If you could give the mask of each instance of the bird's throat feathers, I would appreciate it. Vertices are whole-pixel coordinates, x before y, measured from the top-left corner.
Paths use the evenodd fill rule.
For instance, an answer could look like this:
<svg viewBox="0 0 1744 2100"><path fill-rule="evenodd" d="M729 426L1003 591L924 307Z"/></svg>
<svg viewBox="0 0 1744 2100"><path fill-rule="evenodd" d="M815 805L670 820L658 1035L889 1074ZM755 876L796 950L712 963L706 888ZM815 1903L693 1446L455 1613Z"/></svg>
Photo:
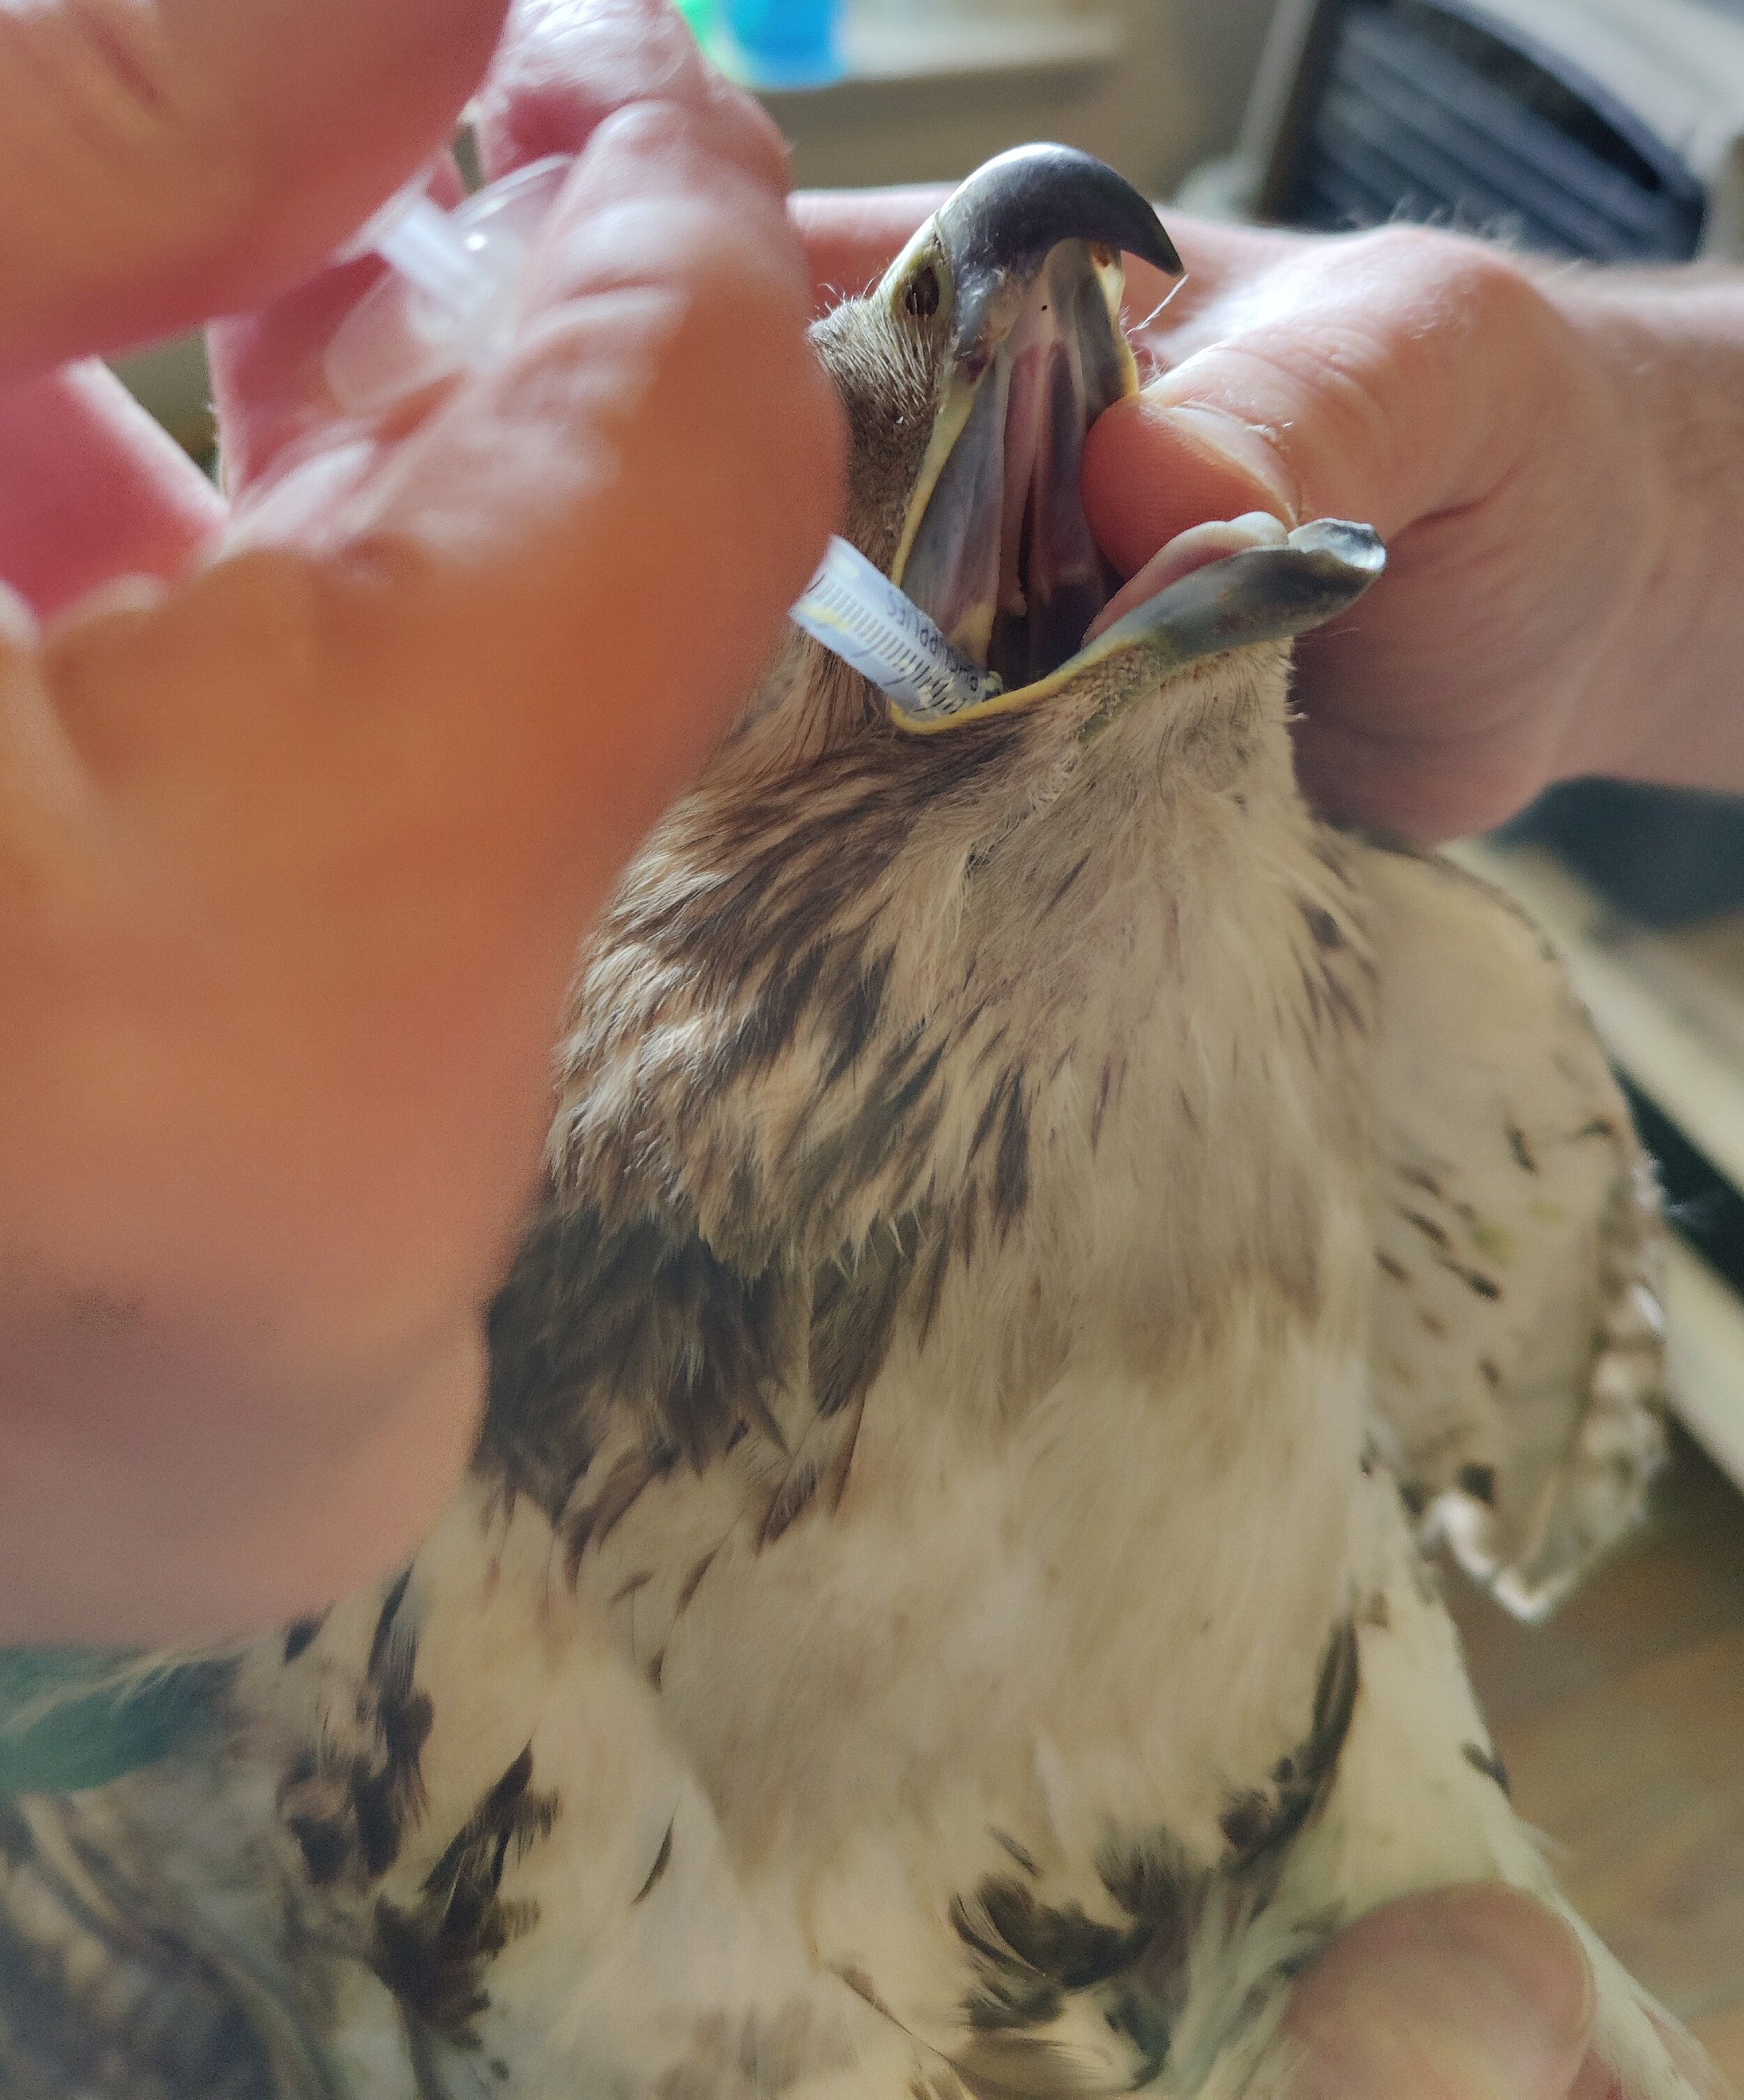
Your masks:
<svg viewBox="0 0 1744 2100"><path fill-rule="evenodd" d="M1326 1219L1341 1207L1327 1185L1328 1157L1350 1161L1354 1191L1366 1149L1360 1101L1373 975L1337 847L1301 805L1288 751L1285 653L1268 647L1203 664L1087 745L1072 734L1069 708L990 721L959 735L917 742L874 729L800 755L771 717L749 728L650 843L598 936L579 986L554 1144L559 1204L597 1210L606 1232L658 1218L749 1274L895 1255L909 1314L929 1326L954 1290L998 1289L1037 1325L1044 1356L1088 1312L1142 1349L1227 1318L1240 1288L1308 1310L1324 1290Z"/></svg>

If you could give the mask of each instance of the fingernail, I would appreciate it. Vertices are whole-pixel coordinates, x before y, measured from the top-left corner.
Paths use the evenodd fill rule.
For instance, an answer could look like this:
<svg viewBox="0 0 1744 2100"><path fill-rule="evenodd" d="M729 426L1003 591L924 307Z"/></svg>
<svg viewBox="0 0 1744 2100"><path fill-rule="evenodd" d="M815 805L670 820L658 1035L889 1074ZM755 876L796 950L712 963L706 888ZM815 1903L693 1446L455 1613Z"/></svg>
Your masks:
<svg viewBox="0 0 1744 2100"><path fill-rule="evenodd" d="M1225 412L1199 403L1176 401L1168 398L1170 374L1146 394L1146 408L1201 455L1235 469L1254 484L1266 499L1262 507L1274 510L1293 526L1300 518L1300 495L1293 476L1264 433Z"/></svg>
<svg viewBox="0 0 1744 2100"><path fill-rule="evenodd" d="M1593 1976L1583 1949L1569 1926L1544 1907L1512 1890L1485 1887L1442 1892L1376 1912L1344 1935L1298 1983L1284 2026L1302 2050L1288 2100L1393 2100L1412 2093L1443 2093L1462 2100L1564 2100L1580 2069L1596 2003Z"/></svg>

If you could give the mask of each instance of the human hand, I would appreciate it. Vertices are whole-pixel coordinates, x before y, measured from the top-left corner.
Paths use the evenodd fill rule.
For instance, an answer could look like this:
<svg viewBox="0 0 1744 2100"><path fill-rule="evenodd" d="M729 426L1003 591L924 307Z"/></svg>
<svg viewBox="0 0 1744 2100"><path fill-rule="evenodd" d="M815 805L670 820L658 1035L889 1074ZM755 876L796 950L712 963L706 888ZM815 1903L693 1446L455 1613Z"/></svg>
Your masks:
<svg viewBox="0 0 1744 2100"><path fill-rule="evenodd" d="M1334 240L1190 224L1178 227L1190 275L1182 293L1138 337L1162 372L1101 421L1086 447L1083 494L1094 529L1116 567L1130 574L1176 532L1207 516L1260 507L1287 518L1347 515L1374 524L1389 545L1389 573L1362 608L1299 651L1299 765L1306 788L1328 812L1432 840L1494 825L1551 782L1580 772L1646 769L1642 704L1671 642L1665 572L1678 510L1660 425L1642 408L1626 355L1581 309L1579 274L1554 280L1483 245L1403 227ZM1133 288L1137 311L1165 289L1154 278Z"/></svg>
<svg viewBox="0 0 1744 2100"><path fill-rule="evenodd" d="M277 1619L377 1574L429 1524L466 1460L482 1393L481 1316L534 1186L548 1109L548 1053L578 939L629 852L740 704L835 514L841 453L838 411L804 341L805 275L782 218L784 156L766 119L702 68L685 31L658 0L522 0L483 99L480 142L488 174L553 150L579 157L531 270L526 327L509 358L367 426L338 417L320 373L324 343L376 271L354 264L214 333L230 510L219 545L182 580L75 607L41 634L15 609L0 643L0 960L13 1027L0 1047L0 1340L8 1388L0 1427L0 1607L11 1636L163 1639Z"/></svg>
<svg viewBox="0 0 1744 2100"><path fill-rule="evenodd" d="M1477 1885L1408 1898L1370 1913L1341 1935L1296 1984L1284 2029L1301 2053L1287 2100L1624 2100L1620 2089L1587 2047L1595 2009L1591 1968L1574 1934L1550 1911L1527 1897L1495 1885ZM1694 2093L1725 2100L1724 2083L1687 2035L1665 2021L1661 2032Z"/></svg>
<svg viewBox="0 0 1744 2100"><path fill-rule="evenodd" d="M0 232L0 378L37 373L65 360L170 333L219 312L250 309L316 267L380 200L448 142L457 110L486 68L507 5L501 0L62 0L0 11L0 193L7 201Z"/></svg>
<svg viewBox="0 0 1744 2100"><path fill-rule="evenodd" d="M458 107L485 69L507 0L94 0L0 11L0 574L39 611L52 611L114 574L174 575L217 534L222 514L210 487L95 361L60 369L63 360L114 350L257 304L310 272L381 198L447 144Z"/></svg>
<svg viewBox="0 0 1744 2100"><path fill-rule="evenodd" d="M1130 576L1178 531L1257 507L1291 518L1342 514L1375 524L1389 545L1389 574L1348 619L1300 644L1298 749L1304 783L1328 812L1431 840L1496 823L1553 780L1591 771L1744 791L1744 710L1732 701L1744 620L1734 578L1744 548L1744 282L1735 272L1552 271L1473 242L1406 227L1334 239L1205 224L1168 214L1190 275L1163 311L1170 283L1132 262L1126 307L1151 382L1099 421L1086 445L1082 488L1091 524L1115 567ZM899 191L795 199L818 294L866 283L943 193Z"/></svg>

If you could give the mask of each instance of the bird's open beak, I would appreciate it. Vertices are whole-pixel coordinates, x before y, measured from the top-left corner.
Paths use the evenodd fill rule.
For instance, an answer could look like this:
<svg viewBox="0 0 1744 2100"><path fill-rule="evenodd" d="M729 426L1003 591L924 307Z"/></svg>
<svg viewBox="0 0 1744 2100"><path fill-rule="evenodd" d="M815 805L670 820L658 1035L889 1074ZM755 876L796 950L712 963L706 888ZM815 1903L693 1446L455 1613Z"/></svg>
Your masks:
<svg viewBox="0 0 1744 2100"><path fill-rule="evenodd" d="M1123 252L1175 274L1181 261L1151 205L1109 167L1073 148L1038 144L1000 156L975 173L916 235L873 295L945 334L944 373L927 450L911 495L890 573L958 647L1002 677L1004 692L946 717L914 721L892 708L901 727L936 730L1040 701L1097 664L1104 690L1151 687L1194 657L1303 631L1349 605L1379 572L1384 556L1366 527L1319 526L1195 571L1118 620L1086 646L1085 636L1120 583L1096 549L1078 492L1084 435L1097 415L1137 386L1136 368L1119 323Z"/></svg>

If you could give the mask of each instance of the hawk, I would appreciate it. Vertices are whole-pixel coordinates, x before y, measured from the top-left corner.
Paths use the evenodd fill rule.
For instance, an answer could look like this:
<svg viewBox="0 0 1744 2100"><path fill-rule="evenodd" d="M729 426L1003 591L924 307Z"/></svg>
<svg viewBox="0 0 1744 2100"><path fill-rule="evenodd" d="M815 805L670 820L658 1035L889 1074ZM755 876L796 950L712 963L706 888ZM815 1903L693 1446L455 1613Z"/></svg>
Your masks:
<svg viewBox="0 0 1744 2100"><path fill-rule="evenodd" d="M1120 605L1078 503L1085 428L1137 378L1119 320L1121 253L1175 263L1152 210L1108 168L1073 151L1004 155L961 187L867 296L841 303L815 331L852 431L848 534L1006 689L944 721L913 721L795 629L707 771L650 837L583 954L558 1066L547 1192L491 1313L489 1413L465 1489L397 1580L196 1670L199 1726L125 1776L0 1803L0 2086L15 2100L527 2100L1153 2093L1221 2100L1280 2090L1291 1979L1343 1923L1407 1890L1492 1877L1560 1899L1513 1808L1424 1549L1431 1531L1517 1610L1539 1609L1633 1519L1660 1445L1654 1181L1588 1022L1532 928L1455 867L1331 830L1297 792L1288 730L1289 638L1352 602L1381 559L1361 528L1249 520L1187 535ZM1685 2094L1637 1989L1587 1934L1599 1979L1598 2047L1632 2100Z"/></svg>

